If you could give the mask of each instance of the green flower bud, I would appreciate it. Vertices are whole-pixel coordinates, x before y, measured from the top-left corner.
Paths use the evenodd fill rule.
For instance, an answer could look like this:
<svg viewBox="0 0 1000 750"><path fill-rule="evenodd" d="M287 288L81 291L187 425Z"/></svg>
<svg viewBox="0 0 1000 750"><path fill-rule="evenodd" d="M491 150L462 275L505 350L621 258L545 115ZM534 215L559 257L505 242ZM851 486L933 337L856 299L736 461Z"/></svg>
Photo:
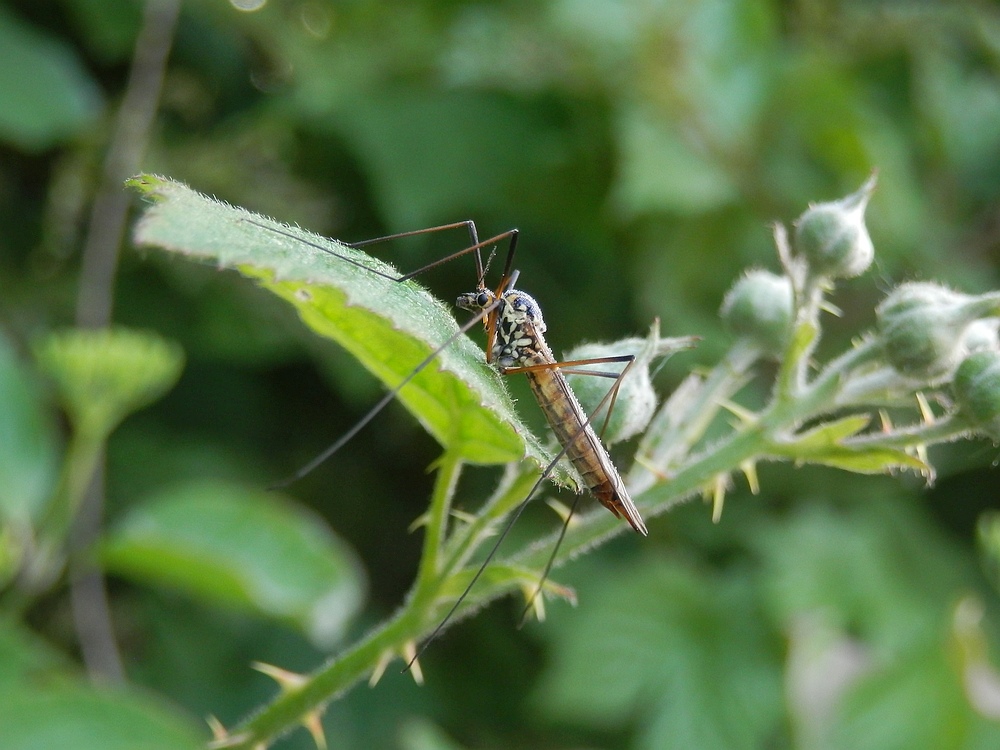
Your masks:
<svg viewBox="0 0 1000 750"><path fill-rule="evenodd" d="M873 175L858 191L838 201L813 205L795 222L794 245L799 254L807 261L811 274L828 278L852 278L866 271L874 259L874 248L864 222L864 214L877 178Z"/></svg>
<svg viewBox="0 0 1000 750"><path fill-rule="evenodd" d="M1000 350L1000 336L998 336L998 325L1000 321L990 319L988 320L977 320L970 324L965 331L962 342L963 347L970 353L985 350Z"/></svg>
<svg viewBox="0 0 1000 750"><path fill-rule="evenodd" d="M660 339L659 334L659 322L655 321L647 338L629 338L607 344L585 344L575 348L565 356L567 360L573 360L633 355L636 359L621 383L611 416L602 436L605 444L610 445L630 438L644 430L655 412L657 397L651 381L650 367L655 360L693 346L697 339L690 337ZM568 374L570 385L587 414L591 416L591 424L599 434L603 430L610 399L598 409L598 405L616 383L612 378L588 375ZM571 368L576 371L611 372L620 374L626 363L596 363Z"/></svg>
<svg viewBox="0 0 1000 750"><path fill-rule="evenodd" d="M960 413L972 421L977 431L996 441L1000 441L1000 351L979 351L965 358L959 366L953 379L952 388Z"/></svg>
<svg viewBox="0 0 1000 750"><path fill-rule="evenodd" d="M749 271L737 281L725 296L720 312L723 321L729 331L738 338L747 339L764 354L775 357L781 356L788 344L793 322L793 293L789 279L764 270L757 269Z"/></svg>
<svg viewBox="0 0 1000 750"><path fill-rule="evenodd" d="M967 340L973 343L983 337L977 334L966 340L967 331L980 317L997 314L997 294L975 297L959 293L933 283L912 282L901 285L892 291L876 310L878 331L882 339L886 359L898 371L907 376L920 379L936 379L951 373L967 351Z"/></svg>

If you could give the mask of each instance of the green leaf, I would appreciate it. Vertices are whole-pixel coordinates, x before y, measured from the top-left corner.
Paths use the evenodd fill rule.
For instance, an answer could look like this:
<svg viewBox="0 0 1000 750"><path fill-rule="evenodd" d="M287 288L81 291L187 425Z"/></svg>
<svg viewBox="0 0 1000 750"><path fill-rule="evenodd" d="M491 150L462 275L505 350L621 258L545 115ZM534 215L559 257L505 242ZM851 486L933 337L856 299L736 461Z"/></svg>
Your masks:
<svg viewBox="0 0 1000 750"><path fill-rule="evenodd" d="M66 656L52 648L47 642L14 620L5 618L0 620L0 694L17 689L29 684L43 684L52 685L61 679L69 679L77 668ZM2 725L0 725L0 736L2 736Z"/></svg>
<svg viewBox="0 0 1000 750"><path fill-rule="evenodd" d="M864 641L879 653L896 652L911 642L940 641L942 628L948 621L947 607L958 596L965 576L971 575L969 561L955 554L908 499L894 500L892 484L859 477L838 486L837 493L853 499L852 507L835 509L806 504L788 516L782 524L763 527L752 535L754 555L760 559L767 605L773 619L789 627L801 613L821 612L835 627Z"/></svg>
<svg viewBox="0 0 1000 750"><path fill-rule="evenodd" d="M57 458L54 433L44 409L42 398L29 370L21 363L5 338L0 335L0 447L0 518L24 524L31 518L36 518L51 494L55 481Z"/></svg>
<svg viewBox="0 0 1000 750"><path fill-rule="evenodd" d="M196 483L169 489L132 508L102 546L101 558L108 570L143 583L156 583L174 587L212 603L242 607L293 624L319 645L328 646L338 640L363 603L365 584L362 570L352 550L317 518L279 495L220 483Z"/></svg>
<svg viewBox="0 0 1000 750"><path fill-rule="evenodd" d="M121 329L101 330L69 330L50 335L36 344L35 353L40 365L54 380L64 405L75 428L88 436L104 438L129 414L156 400L176 382L183 365L183 353L179 347L154 333Z"/></svg>
<svg viewBox="0 0 1000 750"><path fill-rule="evenodd" d="M604 570L579 584L581 601L585 603L587 616L567 618L545 629L553 655L536 697L543 708L563 718L603 729L619 728L638 720L641 738L635 746L666 750L698 748L754 749L765 746L780 728L783 714L779 644L768 631L761 613L752 600L752 582L743 574L722 577L708 576L664 560L635 569ZM642 715L636 717L636 706L645 707Z"/></svg>
<svg viewBox="0 0 1000 750"><path fill-rule="evenodd" d="M147 698L119 690L101 690L80 686L65 686L47 689L23 688L0 691L0 733L4 750L48 750L56 748L72 748L81 750L200 750L204 741L189 721Z"/></svg>
<svg viewBox="0 0 1000 750"><path fill-rule="evenodd" d="M101 109L100 91L70 47L23 22L7 10L0 8L0 139L26 150L41 151L75 135L95 121Z"/></svg>
<svg viewBox="0 0 1000 750"><path fill-rule="evenodd" d="M459 328L447 308L416 283L389 281L368 269L398 276L393 267L342 244L209 199L176 182L146 175L131 179L128 184L156 201L145 213L136 230L136 242L214 261L225 268L234 268L295 305L303 320L317 333L338 342L389 388L395 387L425 359L456 334ZM399 399L441 445L473 463L505 463L528 455L542 466L547 457L518 416L498 374L486 365L483 353L467 336L459 336L401 390Z"/></svg>
<svg viewBox="0 0 1000 750"><path fill-rule="evenodd" d="M844 445L844 440L857 434L868 426L871 418L867 415L854 415L823 424L816 428L797 435L787 442L772 443L770 453L792 459L797 462L819 464L864 474L883 473L896 468L906 468L928 473L931 469L926 463L902 450L880 446L876 444Z"/></svg>
<svg viewBox="0 0 1000 750"><path fill-rule="evenodd" d="M839 444L844 439L860 432L867 427L871 419L869 415L853 415L829 422L827 422L814 429L796 435L794 443L797 449L808 450L823 448Z"/></svg>
<svg viewBox="0 0 1000 750"><path fill-rule="evenodd" d="M966 696L961 675L952 655L938 642L933 640L890 661L885 660L846 694L841 702L823 747L833 750L884 750L888 748L925 748L937 750L986 750L1000 747L1000 726L975 710Z"/></svg>
<svg viewBox="0 0 1000 750"><path fill-rule="evenodd" d="M459 744L450 738L440 727L426 719L418 718L409 718L400 729L398 739L400 750L463 750L465 746Z"/></svg>

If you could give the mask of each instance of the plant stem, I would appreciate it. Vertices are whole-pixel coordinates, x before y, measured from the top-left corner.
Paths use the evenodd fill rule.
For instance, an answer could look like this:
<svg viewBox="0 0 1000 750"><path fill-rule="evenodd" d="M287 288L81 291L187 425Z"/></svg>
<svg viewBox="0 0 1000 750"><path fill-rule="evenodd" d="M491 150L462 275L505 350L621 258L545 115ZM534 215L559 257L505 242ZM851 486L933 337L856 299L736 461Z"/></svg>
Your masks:
<svg viewBox="0 0 1000 750"><path fill-rule="evenodd" d="M414 599L420 599L431 594L441 574L443 546L450 514L451 503L461 471L462 463L461 458L455 453L447 452L438 460L437 475L427 516L424 544L415 587Z"/></svg>
<svg viewBox="0 0 1000 750"><path fill-rule="evenodd" d="M386 651L398 651L402 645L417 636L411 604L399 612L381 627L367 635L359 642L325 664L297 688L283 690L274 700L258 713L235 727L231 734L231 743L218 746L240 750L254 750L266 746L275 739L301 723L308 713L324 705L344 692L371 672Z"/></svg>

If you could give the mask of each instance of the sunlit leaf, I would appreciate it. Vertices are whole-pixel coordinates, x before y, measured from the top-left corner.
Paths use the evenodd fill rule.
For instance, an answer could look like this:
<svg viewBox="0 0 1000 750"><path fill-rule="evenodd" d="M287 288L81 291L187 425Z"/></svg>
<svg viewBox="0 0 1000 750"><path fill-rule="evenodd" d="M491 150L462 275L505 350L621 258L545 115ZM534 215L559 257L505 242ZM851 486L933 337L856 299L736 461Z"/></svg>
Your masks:
<svg viewBox="0 0 1000 750"><path fill-rule="evenodd" d="M394 268L342 244L211 200L180 184L150 175L132 179L129 184L154 200L137 227L136 242L215 261L224 267L234 268L295 305L303 319L318 334L336 340L388 386L395 387L426 358L455 335L459 328L449 311L416 283L390 281L368 269L398 276ZM460 453L468 462L503 463L528 455L544 465L545 456L517 415L498 375L485 364L483 354L466 336L459 336L400 391L399 399L442 445Z"/></svg>

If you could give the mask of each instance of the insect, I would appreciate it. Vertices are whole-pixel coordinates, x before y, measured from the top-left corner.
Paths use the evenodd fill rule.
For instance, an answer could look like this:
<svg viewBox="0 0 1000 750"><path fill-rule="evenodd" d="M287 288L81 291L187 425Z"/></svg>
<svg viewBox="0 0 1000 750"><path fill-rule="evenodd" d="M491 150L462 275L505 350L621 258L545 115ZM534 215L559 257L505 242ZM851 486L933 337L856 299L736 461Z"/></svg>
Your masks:
<svg viewBox="0 0 1000 750"><path fill-rule="evenodd" d="M503 375L524 373L534 394L562 448L545 469L535 486L510 517L478 571L443 620L425 641L417 655L438 635L490 562L510 528L542 482L564 456L570 461L593 496L616 516L624 518L636 532L646 536L647 529L618 471L566 379L565 374L582 374L614 379L614 384L599 405L598 410L608 403L610 415L621 382L636 357L629 355L558 362L544 339L546 328L538 303L530 296L514 287L519 273L512 269L519 233L515 228L480 243L474 222L466 221L352 243L351 247L358 248L405 237L466 227L472 243L467 247L403 276L392 277L374 269L368 270L396 281L407 280L429 269L464 255L472 254L476 264L477 282L475 290L459 295L456 306L476 313L453 337L444 342L365 414L358 423L325 451L277 486L284 486L307 474L337 451L381 411L420 370L429 365L443 348L481 321L487 333L486 360ZM498 286L493 291L484 284L492 253L484 265L481 251L507 240L508 246L503 272ZM558 541L533 596L529 599L527 611L546 579L558 548ZM624 364L620 372L604 372L580 368L609 363ZM262 228L302 241L292 233L249 219ZM320 249L359 266L357 261L315 244Z"/></svg>
<svg viewBox="0 0 1000 750"><path fill-rule="evenodd" d="M456 305L461 308L485 313L484 322L487 332L487 361L505 375L524 373L539 405L570 460L595 498L617 517L624 517L637 532L647 536L646 527L607 451L601 443L563 373L568 368L600 363L627 362L621 374L578 371L584 374L617 378L611 393L617 396L616 387L634 359L632 355L617 357L557 362L543 337L546 328L538 303L527 294L514 288L518 274L510 272L517 236L513 233L503 278L495 293L484 286L481 275L477 290L459 295Z"/></svg>

